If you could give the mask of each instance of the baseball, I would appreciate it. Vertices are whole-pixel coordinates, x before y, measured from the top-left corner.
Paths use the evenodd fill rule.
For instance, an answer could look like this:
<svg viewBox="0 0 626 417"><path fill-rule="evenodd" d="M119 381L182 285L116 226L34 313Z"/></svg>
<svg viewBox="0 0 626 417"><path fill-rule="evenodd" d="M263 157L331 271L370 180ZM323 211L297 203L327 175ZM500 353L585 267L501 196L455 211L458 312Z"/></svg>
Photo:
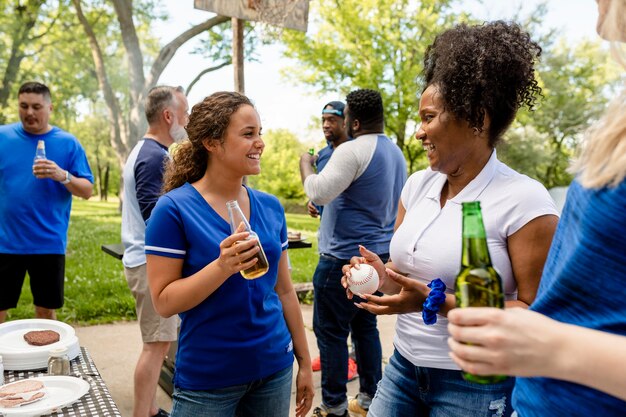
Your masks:
<svg viewBox="0 0 626 417"><path fill-rule="evenodd" d="M355 294L372 294L377 291L379 284L379 277L377 272L371 265L365 264L360 264L360 269L355 269L353 266L350 270L350 275L347 279L350 291Z"/></svg>

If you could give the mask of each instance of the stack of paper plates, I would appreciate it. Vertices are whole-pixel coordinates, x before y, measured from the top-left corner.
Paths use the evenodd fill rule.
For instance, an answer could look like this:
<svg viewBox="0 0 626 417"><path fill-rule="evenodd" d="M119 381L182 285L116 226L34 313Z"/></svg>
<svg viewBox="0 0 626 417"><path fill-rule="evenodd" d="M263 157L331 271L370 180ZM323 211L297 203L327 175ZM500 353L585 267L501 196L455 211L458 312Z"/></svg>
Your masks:
<svg viewBox="0 0 626 417"><path fill-rule="evenodd" d="M43 369L47 367L50 350L62 347L67 347L70 360L78 356L80 349L78 339L75 334L74 328L62 322L54 320L38 319L30 319L26 320L17 320L0 324L0 356L2 356L5 370L10 370L14 371ZM44 346L37 346L29 345L24 339L24 334L36 330L52 330L60 334L60 341Z"/></svg>

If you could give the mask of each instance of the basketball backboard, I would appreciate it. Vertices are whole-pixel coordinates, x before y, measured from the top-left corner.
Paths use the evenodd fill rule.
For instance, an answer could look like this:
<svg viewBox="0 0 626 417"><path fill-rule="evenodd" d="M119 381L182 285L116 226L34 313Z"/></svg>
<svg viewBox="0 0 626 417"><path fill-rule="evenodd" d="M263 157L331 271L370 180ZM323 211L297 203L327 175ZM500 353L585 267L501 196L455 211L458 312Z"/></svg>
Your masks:
<svg viewBox="0 0 626 417"><path fill-rule="evenodd" d="M237 18L242 20L257 21L275 26L293 29L306 32L308 25L309 0L194 0L194 7L197 9L206 10L220 15Z"/></svg>

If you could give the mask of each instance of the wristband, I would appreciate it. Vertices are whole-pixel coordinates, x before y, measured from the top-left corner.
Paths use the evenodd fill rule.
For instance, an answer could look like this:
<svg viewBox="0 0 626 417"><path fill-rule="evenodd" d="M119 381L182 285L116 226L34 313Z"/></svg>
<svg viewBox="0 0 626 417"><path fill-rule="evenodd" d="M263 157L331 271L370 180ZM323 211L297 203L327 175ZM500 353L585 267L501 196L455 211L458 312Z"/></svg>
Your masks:
<svg viewBox="0 0 626 417"><path fill-rule="evenodd" d="M437 278L427 285L431 290L423 304L422 317L425 324L432 325L437 322L437 312L439 311L440 307L445 301L446 297L445 293L446 287L445 283L441 279Z"/></svg>
<svg viewBox="0 0 626 417"><path fill-rule="evenodd" d="M66 171L65 170L66 174L65 180L61 181L60 183L64 185L69 183L71 180L71 175L67 169Z"/></svg>

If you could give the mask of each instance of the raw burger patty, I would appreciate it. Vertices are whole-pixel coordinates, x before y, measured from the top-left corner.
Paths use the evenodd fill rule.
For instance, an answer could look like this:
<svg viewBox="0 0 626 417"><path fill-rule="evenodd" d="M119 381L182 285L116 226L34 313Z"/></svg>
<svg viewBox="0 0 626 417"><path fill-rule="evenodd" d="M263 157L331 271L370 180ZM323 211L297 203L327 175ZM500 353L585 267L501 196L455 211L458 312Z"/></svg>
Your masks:
<svg viewBox="0 0 626 417"><path fill-rule="evenodd" d="M36 401L44 397L45 393L43 392L38 392L27 400L23 398L4 398L0 399L0 406L8 408L14 407L19 405L28 404Z"/></svg>
<svg viewBox="0 0 626 417"><path fill-rule="evenodd" d="M40 381L27 379L0 387L0 398L5 397L10 397L19 394L40 390L44 388L44 384Z"/></svg>
<svg viewBox="0 0 626 417"><path fill-rule="evenodd" d="M32 331L25 333L23 337L28 344L36 346L42 346L51 344L59 341L60 337L59 333L51 330L43 330L39 331Z"/></svg>

